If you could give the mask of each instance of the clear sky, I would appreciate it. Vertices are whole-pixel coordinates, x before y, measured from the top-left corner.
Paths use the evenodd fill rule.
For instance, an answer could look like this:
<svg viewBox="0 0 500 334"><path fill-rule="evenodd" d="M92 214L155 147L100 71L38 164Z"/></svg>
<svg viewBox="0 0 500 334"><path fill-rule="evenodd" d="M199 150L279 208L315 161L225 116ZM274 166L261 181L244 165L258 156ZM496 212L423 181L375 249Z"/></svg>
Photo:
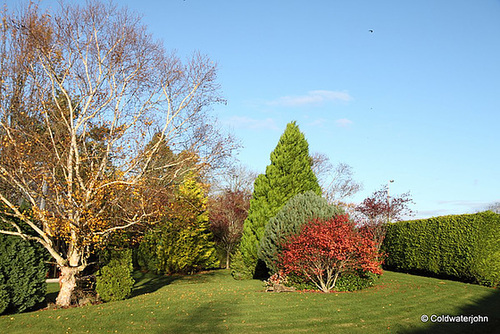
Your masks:
<svg viewBox="0 0 500 334"><path fill-rule="evenodd" d="M500 0L340 1L326 1L144 0L116 1L144 15L144 20L154 37L162 39L168 49L176 49L180 55L189 55L197 49L219 64L219 78L227 104L213 107L221 123L239 138L243 146L238 156L241 162L258 172L264 172L269 156L288 122L295 119L309 142L310 151L325 153L333 163L344 162L354 167L355 179L364 184L364 190L350 200L359 202L392 178L391 193L411 192L418 218L449 214L472 213L500 199ZM56 1L41 1L54 7ZM6 1L10 6L17 1Z"/></svg>

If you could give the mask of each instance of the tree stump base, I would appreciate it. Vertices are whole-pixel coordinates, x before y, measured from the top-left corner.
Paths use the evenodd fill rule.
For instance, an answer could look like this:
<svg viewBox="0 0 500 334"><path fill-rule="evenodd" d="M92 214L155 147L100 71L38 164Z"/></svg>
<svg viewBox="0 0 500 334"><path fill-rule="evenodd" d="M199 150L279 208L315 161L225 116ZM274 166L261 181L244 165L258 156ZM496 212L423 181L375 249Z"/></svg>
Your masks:
<svg viewBox="0 0 500 334"><path fill-rule="evenodd" d="M277 293L286 292L292 292L296 291L295 287L288 287L281 284L276 284L276 283L271 286L269 286L266 290L266 292L279 292Z"/></svg>

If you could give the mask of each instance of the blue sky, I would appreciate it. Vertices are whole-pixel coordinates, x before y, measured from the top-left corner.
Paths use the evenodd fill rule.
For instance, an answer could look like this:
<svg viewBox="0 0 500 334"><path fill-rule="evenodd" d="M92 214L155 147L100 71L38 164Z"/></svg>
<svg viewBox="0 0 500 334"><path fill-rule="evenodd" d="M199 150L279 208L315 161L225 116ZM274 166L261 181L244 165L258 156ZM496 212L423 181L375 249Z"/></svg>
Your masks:
<svg viewBox="0 0 500 334"><path fill-rule="evenodd" d="M411 192L418 218L449 214L472 213L500 199L500 0L469 0L373 1L285 1L127 0L116 2L144 15L144 20L154 37L162 39L168 49L176 49L180 55L189 55L197 49L219 64L219 78L227 104L215 106L214 111L222 124L239 138L243 146L238 156L242 163L261 173L269 162L269 157L288 121L296 120L308 140L311 152L325 153L333 163L344 162L354 167L355 179L364 184L364 190L350 200L359 202L392 178L391 193Z"/></svg>

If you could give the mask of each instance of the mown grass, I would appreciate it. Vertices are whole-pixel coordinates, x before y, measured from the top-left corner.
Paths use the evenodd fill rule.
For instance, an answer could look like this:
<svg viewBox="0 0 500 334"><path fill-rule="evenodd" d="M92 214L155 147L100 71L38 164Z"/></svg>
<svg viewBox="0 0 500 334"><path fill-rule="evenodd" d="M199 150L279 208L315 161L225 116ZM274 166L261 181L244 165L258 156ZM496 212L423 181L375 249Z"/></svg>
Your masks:
<svg viewBox="0 0 500 334"><path fill-rule="evenodd" d="M452 281L442 280L386 271L375 287L352 293L266 293L262 282L256 280L246 281L234 281L227 271L219 270L187 277L165 277L136 273L136 284L133 297L128 300L78 308L55 310L44 310L22 314L0 316L0 332L5 333L188 333L296 333L302 332L323 333L500 333L500 290ZM421 314L481 315L490 317L487 324L444 324L424 323L420 321ZM48 287L53 299L57 284Z"/></svg>

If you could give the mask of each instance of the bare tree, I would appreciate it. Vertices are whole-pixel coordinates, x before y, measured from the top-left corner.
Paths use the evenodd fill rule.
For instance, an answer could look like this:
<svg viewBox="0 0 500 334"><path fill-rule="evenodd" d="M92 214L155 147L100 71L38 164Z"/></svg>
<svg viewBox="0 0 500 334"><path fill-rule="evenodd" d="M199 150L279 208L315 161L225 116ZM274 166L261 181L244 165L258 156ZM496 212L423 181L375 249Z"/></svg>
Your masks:
<svg viewBox="0 0 500 334"><path fill-rule="evenodd" d="M489 204L486 208L487 211L491 211L495 213L500 214L500 202L496 202Z"/></svg>
<svg viewBox="0 0 500 334"><path fill-rule="evenodd" d="M209 213L211 229L218 247L223 251L226 258L226 268L229 268L231 256L236 248L241 238L243 230L243 224L248 215L248 211L253 190L253 185L258 174L252 171L247 167L243 165L233 164L231 167L223 169L216 177L212 176L211 196L209 202Z"/></svg>
<svg viewBox="0 0 500 334"><path fill-rule="evenodd" d="M361 203L355 207L353 214L356 221L367 232L371 235L379 250L384 239L388 223L401 220L404 217L415 215L409 206L414 203L409 192L404 193L400 195L393 195L389 196L388 189L388 185L385 185L368 197Z"/></svg>
<svg viewBox="0 0 500 334"><path fill-rule="evenodd" d="M230 166L223 169L219 170L217 175L212 175L212 183L211 190L213 194L217 194L230 191L231 192L238 192L253 193L253 185L258 175L258 173L250 169L246 166L239 164L234 164Z"/></svg>
<svg viewBox="0 0 500 334"><path fill-rule="evenodd" d="M363 188L362 184L353 179L353 171L352 167L344 163L340 163L335 167L327 156L321 153L315 153L311 155L313 170L323 191L323 195L329 203L341 203L347 198L352 196L358 192Z"/></svg>
<svg viewBox="0 0 500 334"><path fill-rule="evenodd" d="M227 188L210 199L209 204L209 216L211 229L217 244L225 253L226 261L226 269L228 269L230 264L230 258L233 252L236 248L241 238L243 231L243 224L248 215L248 211L250 204L251 192L247 190L243 190Z"/></svg>
<svg viewBox="0 0 500 334"><path fill-rule="evenodd" d="M44 13L32 3L15 16L5 12L1 27L0 70L0 200L5 206L0 232L38 241L46 248L61 270L61 289L57 298L57 305L68 306L75 283L75 275L87 267L90 254L110 233L153 221L166 209L161 199L164 188L148 186L148 174L153 169L169 170L159 176L168 182L193 168L215 166L230 154L233 147L231 139L220 134L207 113L207 107L221 101L216 76L216 64L198 53L185 63L173 53L167 53L161 44L149 35L137 15L113 5L90 0L84 6L61 3L58 13ZM175 159L167 159L159 166L156 158L165 145L173 151ZM29 210L23 211L19 205L19 197L29 204Z"/></svg>

